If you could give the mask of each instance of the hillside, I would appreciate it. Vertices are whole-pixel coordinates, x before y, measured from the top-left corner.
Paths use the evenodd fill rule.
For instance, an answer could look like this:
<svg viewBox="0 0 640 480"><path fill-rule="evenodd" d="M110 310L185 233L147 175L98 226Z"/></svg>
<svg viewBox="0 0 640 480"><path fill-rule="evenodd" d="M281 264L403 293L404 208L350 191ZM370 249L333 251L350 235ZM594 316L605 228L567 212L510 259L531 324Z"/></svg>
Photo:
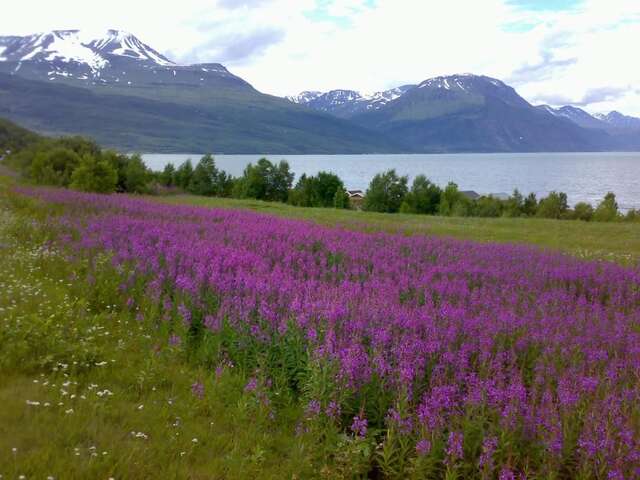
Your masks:
<svg viewBox="0 0 640 480"><path fill-rule="evenodd" d="M326 114L313 111L280 98L263 94L219 64L176 65L131 35L117 31L109 31L101 38L85 38L80 31L57 31L28 37L0 37L0 115L44 133L89 135L104 145L122 149L161 152L210 151L229 153L335 153L388 152L399 148L378 134Z"/></svg>

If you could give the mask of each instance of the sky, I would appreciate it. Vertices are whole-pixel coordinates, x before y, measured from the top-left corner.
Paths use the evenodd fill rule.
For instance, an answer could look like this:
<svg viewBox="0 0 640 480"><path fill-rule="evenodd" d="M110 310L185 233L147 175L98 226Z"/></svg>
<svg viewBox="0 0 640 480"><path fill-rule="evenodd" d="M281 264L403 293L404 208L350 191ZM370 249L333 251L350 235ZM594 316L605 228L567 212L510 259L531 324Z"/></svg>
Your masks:
<svg viewBox="0 0 640 480"><path fill-rule="evenodd" d="M248 0L208 0L152 1L110 0L104 3L81 0L23 0L5 5L0 20L0 35L22 35L56 29L85 29L97 32L109 28L127 30L178 63L219 62L263 92L281 96L296 94L304 90L352 89L364 92L374 92L405 84L414 84L435 76L462 73L483 74L503 80L533 104L576 105L593 113L617 110L627 114L640 116L640 0Z"/></svg>

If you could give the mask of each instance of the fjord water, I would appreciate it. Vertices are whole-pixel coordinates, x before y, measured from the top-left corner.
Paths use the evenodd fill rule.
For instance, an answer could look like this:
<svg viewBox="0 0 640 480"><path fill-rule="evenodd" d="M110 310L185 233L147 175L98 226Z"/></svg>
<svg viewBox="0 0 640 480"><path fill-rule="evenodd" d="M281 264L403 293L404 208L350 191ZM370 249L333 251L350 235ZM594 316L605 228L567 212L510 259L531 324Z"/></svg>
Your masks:
<svg viewBox="0 0 640 480"><path fill-rule="evenodd" d="M593 204L600 201L609 190L615 192L621 209L640 208L640 153L599 153L460 154L362 155L215 155L217 166L235 176L240 175L247 164L256 161L263 156L273 161L287 160L297 177L304 173L313 174L323 170L334 172L342 178L347 188L365 190L372 177L377 173L394 167L399 174L410 176L410 180L418 174L424 174L437 184L443 186L450 181L456 182L461 190L472 190L482 194L511 193L515 187L525 194L533 192L540 196L554 190L566 192L571 205L584 200ZM195 165L201 154L147 154L142 157L147 165L154 170L161 170L169 162L177 166L190 157Z"/></svg>

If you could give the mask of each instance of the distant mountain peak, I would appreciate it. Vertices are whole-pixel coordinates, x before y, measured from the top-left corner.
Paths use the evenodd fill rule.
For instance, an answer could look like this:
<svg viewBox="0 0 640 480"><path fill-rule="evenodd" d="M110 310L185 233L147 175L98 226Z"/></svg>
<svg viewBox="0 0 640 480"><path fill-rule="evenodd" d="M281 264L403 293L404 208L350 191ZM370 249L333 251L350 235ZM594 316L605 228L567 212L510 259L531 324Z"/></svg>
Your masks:
<svg viewBox="0 0 640 480"><path fill-rule="evenodd" d="M409 90L415 87L415 85L405 85L387 90L370 93L364 93L353 90L343 89L337 89L326 92L314 91L304 91L297 95L285 97L288 101L307 106L313 109L333 114L339 117L348 118L360 113L368 111L377 110L383 107L387 104L399 98Z"/></svg>

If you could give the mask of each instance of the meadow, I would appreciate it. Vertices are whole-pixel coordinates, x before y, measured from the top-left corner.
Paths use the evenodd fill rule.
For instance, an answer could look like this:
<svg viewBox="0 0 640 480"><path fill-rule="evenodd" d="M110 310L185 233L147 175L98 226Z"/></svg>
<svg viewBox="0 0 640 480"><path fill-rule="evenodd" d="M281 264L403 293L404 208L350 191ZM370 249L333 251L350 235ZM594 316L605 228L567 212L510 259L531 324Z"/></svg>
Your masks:
<svg viewBox="0 0 640 480"><path fill-rule="evenodd" d="M505 219L462 219L302 209L258 202L176 197L148 199L6 185L1 201L2 330L0 334L0 426L0 473L6 478L110 478L414 478L580 478L634 478L640 475L640 275L637 225ZM544 249L512 242L536 243Z"/></svg>

